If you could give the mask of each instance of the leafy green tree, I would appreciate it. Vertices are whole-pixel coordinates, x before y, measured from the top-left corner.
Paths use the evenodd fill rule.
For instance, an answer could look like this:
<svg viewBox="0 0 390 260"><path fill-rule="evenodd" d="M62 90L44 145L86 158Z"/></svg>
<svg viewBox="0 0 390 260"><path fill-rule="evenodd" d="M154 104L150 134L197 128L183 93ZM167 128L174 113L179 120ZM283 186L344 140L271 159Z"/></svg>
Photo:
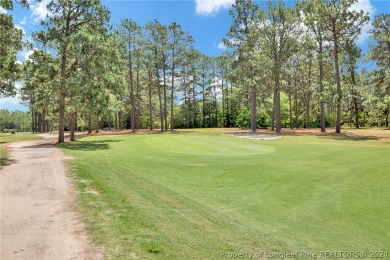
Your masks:
<svg viewBox="0 0 390 260"><path fill-rule="evenodd" d="M229 12L232 19L232 23L229 30L227 34L228 38L224 39L224 44L229 47L233 47L237 48L241 43L246 41L249 35L250 29L253 25L253 23L257 17L258 13L258 5L251 0L236 0Z"/></svg>
<svg viewBox="0 0 390 260"><path fill-rule="evenodd" d="M173 131L174 123L174 95L175 87L176 69L180 68L184 60L185 53L192 44L193 42L192 36L187 32L183 31L180 25L174 22L168 28L168 32L169 48L171 59L171 63L170 67L171 71L171 101L170 108L171 106L170 125L170 130Z"/></svg>
<svg viewBox="0 0 390 260"><path fill-rule="evenodd" d="M375 18L372 29L370 30L371 36L370 48L368 58L376 62L377 67L371 74L370 79L371 77L372 94L376 96L371 98L375 101L376 105L372 108L380 108L385 117L385 124L388 128L389 124L390 104L390 28L390 14L381 14Z"/></svg>
<svg viewBox="0 0 390 260"><path fill-rule="evenodd" d="M134 56L139 56L139 51L141 47L141 42L140 40L142 31L140 26L134 21L129 19L122 20L117 32L123 43L121 44L123 47L128 58L128 79L129 91L131 103L131 128L134 133L135 131L135 116L136 108L135 104L134 83L134 75L133 68L135 65Z"/></svg>
<svg viewBox="0 0 390 260"><path fill-rule="evenodd" d="M297 43L296 39L301 33L301 29L299 25L299 19L296 13L295 9L285 6L284 2L275 2L267 1L267 10L260 10L257 19L251 27L251 33L253 34L254 46L264 53L271 62L272 77L274 82L274 110L276 122L276 132L281 132L281 112L280 93L281 89L280 82L283 69L286 65L288 60L297 49Z"/></svg>
<svg viewBox="0 0 390 260"><path fill-rule="evenodd" d="M61 67L59 103L59 130L58 143L64 143L64 132L66 105L66 98L69 97L68 80L70 76L74 73L77 67L83 61L77 58L70 60L67 58L70 54L70 48L79 48L82 50L83 45L80 45L77 41L78 35L87 32L91 33L90 35L100 34L105 32L105 25L109 18L109 11L101 5L99 0L94 0L90 1L84 0L77 1L65 0L53 1L48 4L47 9L52 15L46 20L41 23L45 30L39 32L35 34L36 40L42 43L46 46L57 51L60 61ZM91 45L94 41L93 37L89 37Z"/></svg>
<svg viewBox="0 0 390 260"><path fill-rule="evenodd" d="M370 49L369 54L369 58L376 61L377 66L381 68L390 68L390 14L381 14L376 17L372 24L373 28L369 31L371 34L371 40L369 44Z"/></svg>
<svg viewBox="0 0 390 260"><path fill-rule="evenodd" d="M319 87L320 113L320 122L321 132L326 132L325 125L325 104L323 99L324 85L324 59L326 32L324 28L324 24L323 20L321 20L319 15L323 0L304 0L298 3L298 9L302 11L304 15L304 23L314 35L314 38L317 43L313 49L317 52L318 56L319 79L318 80Z"/></svg>
<svg viewBox="0 0 390 260"><path fill-rule="evenodd" d="M336 133L341 133L341 112L342 92L339 62L339 55L343 50L347 40L354 40L359 36L361 28L369 19L368 15L362 11L358 13L354 11L350 10L351 5L355 3L358 0L324 0L320 3L319 14L318 12L319 18L324 29L330 34L329 36L332 43L334 63L334 71L337 90L337 98L336 102L337 108L336 129Z"/></svg>
<svg viewBox="0 0 390 260"><path fill-rule="evenodd" d="M199 84L202 89L201 94L202 92L202 126L204 127L206 124L206 99L207 95L206 90L207 92L207 87L210 83L211 78L209 78L212 62L212 58L208 56L204 55L201 55L200 58L199 68L200 76L200 80Z"/></svg>
<svg viewBox="0 0 390 260"><path fill-rule="evenodd" d="M30 60L25 61L23 65L23 74L24 84L21 90L21 96L22 100L29 100L32 119L32 128L33 132L48 132L51 124L53 124L52 116L56 109L56 104L58 101L58 92L55 86L58 82L56 79L59 74L58 60L49 53L43 51L35 50L30 56Z"/></svg>
<svg viewBox="0 0 390 260"><path fill-rule="evenodd" d="M257 100L258 96L262 96L262 100L270 95L269 86L269 78L272 77L270 67L272 65L269 60L264 54L264 53L257 48L253 48L250 40L244 43L239 47L239 51L241 54L238 59L234 62L233 80L243 92L248 95L250 102L250 125L253 132L256 132L257 122Z"/></svg>
<svg viewBox="0 0 390 260"><path fill-rule="evenodd" d="M167 128L166 121L167 123L166 102L166 79L167 59L168 61L167 52L167 27L162 25L156 20L150 22L145 25L146 35L146 49L151 51L152 55L151 56L153 64L155 71L155 80L157 84L158 95L159 105L160 123L161 131L163 131ZM161 71L162 73L162 79L161 76ZM163 84L160 83L163 82Z"/></svg>
<svg viewBox="0 0 390 260"><path fill-rule="evenodd" d="M341 63L343 66L342 72L345 84L348 90L348 97L350 100L351 107L350 111L350 123L354 113L355 117L355 127L359 128L360 123L359 122L359 113L361 109L363 100L362 95L362 89L359 82L361 82L359 73L357 72L360 59L361 59L361 51L354 42L350 41L346 42L345 50L344 54L341 60Z"/></svg>
<svg viewBox="0 0 390 260"><path fill-rule="evenodd" d="M16 94L16 91L14 86L15 82L18 78L20 76L21 68L17 63L16 55L18 51L22 49L22 39L23 33L21 29L17 28L14 24L12 15L7 13L0 13L0 82L0 97L12 96ZM6 10L13 10L13 0L2 0L0 3L0 7ZM20 1L15 1L24 6L28 6L28 2L25 0Z"/></svg>

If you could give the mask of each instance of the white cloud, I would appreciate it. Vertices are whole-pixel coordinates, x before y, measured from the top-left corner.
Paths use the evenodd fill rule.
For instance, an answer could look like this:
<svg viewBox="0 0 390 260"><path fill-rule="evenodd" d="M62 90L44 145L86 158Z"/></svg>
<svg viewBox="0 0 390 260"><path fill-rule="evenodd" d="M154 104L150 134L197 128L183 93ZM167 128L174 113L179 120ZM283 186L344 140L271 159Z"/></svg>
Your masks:
<svg viewBox="0 0 390 260"><path fill-rule="evenodd" d="M21 25L26 25L26 19L28 18L24 17L23 18L19 23Z"/></svg>
<svg viewBox="0 0 390 260"><path fill-rule="evenodd" d="M18 52L17 57L19 62L23 62L27 60L30 60L29 56L34 53L36 49L28 49L24 48L22 51Z"/></svg>
<svg viewBox="0 0 390 260"><path fill-rule="evenodd" d="M1 98L1 101L2 105L19 105L21 101L20 98L16 97L8 97L4 98Z"/></svg>
<svg viewBox="0 0 390 260"><path fill-rule="evenodd" d="M31 17L32 17L34 22L38 22L41 20L45 20L48 15L49 15L49 11L47 9L47 5L49 4L50 0L42 0L41 2L37 2L36 4L31 5L32 14Z"/></svg>
<svg viewBox="0 0 390 260"><path fill-rule="evenodd" d="M223 50L227 49L227 48L223 42L219 42L221 43L218 43L217 48Z"/></svg>
<svg viewBox="0 0 390 260"><path fill-rule="evenodd" d="M7 10L1 7L0 8L0 14L7 14Z"/></svg>
<svg viewBox="0 0 390 260"><path fill-rule="evenodd" d="M35 51L37 49L31 49L33 50L28 50L24 52L24 59L26 60L30 60L30 55L32 55Z"/></svg>
<svg viewBox="0 0 390 260"><path fill-rule="evenodd" d="M234 2L234 0L195 0L196 8L196 13L202 15L214 15L221 9L226 9L231 7Z"/></svg>
<svg viewBox="0 0 390 260"><path fill-rule="evenodd" d="M18 110L27 111L28 109L26 102L21 100L19 92L20 90L24 85L24 81L23 80L19 80L15 82L15 87L17 91L17 93L15 97L11 97L1 98L0 101L0 108L3 109L7 109L11 111Z"/></svg>
<svg viewBox="0 0 390 260"><path fill-rule="evenodd" d="M361 33L356 42L358 44L362 44L366 42L369 38L369 34L368 31L372 28L372 24L371 22L373 19L376 12L375 8L370 1L371 0L359 0L354 4L352 5L350 9L354 11L359 12L362 10L370 16L370 22L365 25L361 28Z"/></svg>

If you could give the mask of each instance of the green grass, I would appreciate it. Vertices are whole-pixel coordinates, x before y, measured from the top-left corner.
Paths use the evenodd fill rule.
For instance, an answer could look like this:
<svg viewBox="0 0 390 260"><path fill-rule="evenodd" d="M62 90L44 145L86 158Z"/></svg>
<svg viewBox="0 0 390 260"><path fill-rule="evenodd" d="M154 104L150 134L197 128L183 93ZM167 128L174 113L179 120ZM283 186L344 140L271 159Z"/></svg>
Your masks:
<svg viewBox="0 0 390 260"><path fill-rule="evenodd" d="M15 134L7 133L0 133L0 166L3 166L7 164L8 152L8 145L9 143L25 141L35 140L39 138L39 136L35 134L23 132L19 132Z"/></svg>
<svg viewBox="0 0 390 260"><path fill-rule="evenodd" d="M342 250L355 251L390 251L390 245L390 144L389 140L309 136L287 136L271 141L248 140L216 134L190 134L166 134L107 136L85 138L75 143L69 143L61 146L64 152L75 157L70 163L80 193L79 201L87 220L88 229L96 243L103 246L107 259L219 259L223 252L272 252L291 252L300 251L313 252Z"/></svg>

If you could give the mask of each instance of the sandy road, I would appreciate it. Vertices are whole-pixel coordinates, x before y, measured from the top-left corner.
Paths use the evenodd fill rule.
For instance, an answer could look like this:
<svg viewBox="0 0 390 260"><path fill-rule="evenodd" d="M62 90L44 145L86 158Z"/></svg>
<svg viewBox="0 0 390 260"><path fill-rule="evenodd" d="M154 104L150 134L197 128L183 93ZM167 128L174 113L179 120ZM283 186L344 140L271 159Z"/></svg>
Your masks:
<svg viewBox="0 0 390 260"><path fill-rule="evenodd" d="M75 194L71 181L66 175L66 169L63 161L67 158L55 147L49 143L54 141L47 138L37 141L11 144L10 157L12 164L0 170L1 188L1 244L0 259L98 259L102 258L98 251L90 245L81 216L74 208Z"/></svg>

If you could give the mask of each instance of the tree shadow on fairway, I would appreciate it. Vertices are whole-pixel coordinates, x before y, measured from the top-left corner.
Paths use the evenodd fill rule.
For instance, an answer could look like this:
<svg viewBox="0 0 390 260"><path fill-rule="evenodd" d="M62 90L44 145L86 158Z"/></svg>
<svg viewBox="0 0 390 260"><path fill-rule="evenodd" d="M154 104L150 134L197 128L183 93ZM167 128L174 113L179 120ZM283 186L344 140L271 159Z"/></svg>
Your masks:
<svg viewBox="0 0 390 260"><path fill-rule="evenodd" d="M96 141L85 141L68 143L63 145L62 148L70 150L83 151L89 151L106 150L110 149L110 145L109 143L121 142L123 140L100 140Z"/></svg>
<svg viewBox="0 0 390 260"><path fill-rule="evenodd" d="M322 136L321 138L333 140L346 141L365 141L380 140L381 138L374 136L362 136L338 135L334 135L332 136Z"/></svg>

